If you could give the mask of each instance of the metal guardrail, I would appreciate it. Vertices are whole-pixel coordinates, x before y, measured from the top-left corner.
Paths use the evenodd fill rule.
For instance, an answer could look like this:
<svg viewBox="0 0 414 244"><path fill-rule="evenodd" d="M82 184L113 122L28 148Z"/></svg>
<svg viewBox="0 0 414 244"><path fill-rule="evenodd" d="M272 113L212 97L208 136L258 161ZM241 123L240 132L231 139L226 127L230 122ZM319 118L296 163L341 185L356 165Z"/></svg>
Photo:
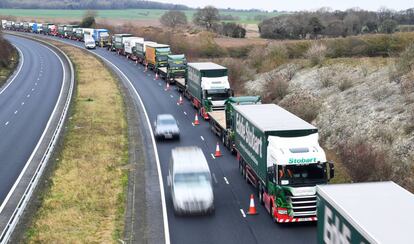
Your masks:
<svg viewBox="0 0 414 244"><path fill-rule="evenodd" d="M72 97L74 85L74 71L73 64L65 53L60 49L54 46L53 48L57 49L65 58L68 62L70 69L71 79L70 77L71 82L67 99L63 108L63 111L60 117L55 130L53 133L51 140L41 160L24 193L12 215L3 231L0 236L0 244L6 244L11 236L19 220L22 215L39 180L49 159L52 154L58 140L61 131L64 124L65 120L70 104ZM36 41L39 41L51 46L53 46L46 42L36 39Z"/></svg>

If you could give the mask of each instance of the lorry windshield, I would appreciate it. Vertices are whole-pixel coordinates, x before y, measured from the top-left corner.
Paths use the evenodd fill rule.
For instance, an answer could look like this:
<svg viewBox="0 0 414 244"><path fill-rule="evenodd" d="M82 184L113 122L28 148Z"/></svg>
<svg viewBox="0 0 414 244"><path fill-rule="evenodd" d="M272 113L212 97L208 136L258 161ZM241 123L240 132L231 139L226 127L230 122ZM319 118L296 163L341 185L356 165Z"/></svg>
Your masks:
<svg viewBox="0 0 414 244"><path fill-rule="evenodd" d="M206 97L212 100L212 101L216 101L225 100L229 98L229 94L226 89L211 89L206 91Z"/></svg>
<svg viewBox="0 0 414 244"><path fill-rule="evenodd" d="M159 55L161 56L157 56L156 59L159 63L160 62L167 61L168 60L168 56L164 55Z"/></svg>
<svg viewBox="0 0 414 244"><path fill-rule="evenodd" d="M326 163L318 163L320 164L296 165L288 165L278 166L278 170L277 170L279 182L282 185L290 185L292 186L299 185L303 186L308 185L313 185L322 183L326 183L327 179L326 174Z"/></svg>
<svg viewBox="0 0 414 244"><path fill-rule="evenodd" d="M209 173L205 172L191 172L187 173L179 173L175 174L174 179L174 183L177 184L191 184L191 185L195 184L200 185L210 184L210 178Z"/></svg>

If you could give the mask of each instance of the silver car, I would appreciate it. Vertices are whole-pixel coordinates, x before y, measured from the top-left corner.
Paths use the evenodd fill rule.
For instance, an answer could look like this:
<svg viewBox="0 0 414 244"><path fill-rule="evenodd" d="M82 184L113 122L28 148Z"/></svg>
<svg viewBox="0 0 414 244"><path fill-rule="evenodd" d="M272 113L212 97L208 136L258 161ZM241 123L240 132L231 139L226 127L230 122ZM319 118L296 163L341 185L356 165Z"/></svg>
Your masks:
<svg viewBox="0 0 414 244"><path fill-rule="evenodd" d="M177 121L175 119L171 114L162 114L158 115L155 122L154 123L154 132L156 139L179 139L180 137L180 132Z"/></svg>
<svg viewBox="0 0 414 244"><path fill-rule="evenodd" d="M179 147L173 149L168 171L167 182L170 187L172 201L174 208L174 213L178 215L191 214L214 214L214 197L210 170L206 159L202 150L197 147Z"/></svg>

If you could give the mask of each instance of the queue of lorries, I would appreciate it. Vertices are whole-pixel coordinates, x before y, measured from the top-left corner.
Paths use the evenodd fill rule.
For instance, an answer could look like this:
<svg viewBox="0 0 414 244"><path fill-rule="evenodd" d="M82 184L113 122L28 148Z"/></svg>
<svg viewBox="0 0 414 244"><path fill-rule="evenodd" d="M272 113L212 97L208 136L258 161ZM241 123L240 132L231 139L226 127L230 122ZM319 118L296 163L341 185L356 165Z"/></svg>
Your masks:
<svg viewBox="0 0 414 244"><path fill-rule="evenodd" d="M229 81L227 68L211 62L187 62L184 54L173 54L170 46L146 40L128 33L111 35L106 29L92 29L69 25L40 24L23 22L2 21L2 28L10 30L25 31L81 41L86 41L85 36L92 38L96 45L118 53L154 71L156 76L177 88L192 104L201 118L209 122L212 130L229 150L236 155L240 172L243 178L256 189L258 201L262 204L275 222L281 223L317 221L319 216L318 240L322 243L338 243L373 242L374 238L369 236L362 223L354 223L352 215L347 217L352 220L347 222L353 224L353 230L362 232L357 239L351 238L351 231L344 232L346 216L334 218L331 214L334 208L337 214L346 211L340 201L347 196L331 194L331 189L344 190L346 195L347 185L326 185L334 176L334 164L327 161L325 152L319 145L318 128L275 104L262 104L259 96L234 96ZM211 177L206 159L201 149L194 147L173 149L167 181L171 188L174 209L177 213L210 212L214 211ZM159 115L155 123L154 133L156 137L165 139L179 138L179 130L174 118L169 115ZM413 194L395 187L389 187L389 191L394 191L413 202ZM367 195L367 189L371 187L350 187L354 198L360 194ZM361 207L368 206L364 211L369 211L370 202L361 196L364 202L358 203ZM413 217L414 203L411 209L407 209L408 204L403 204L398 211L410 211ZM188 186L198 184L197 191L189 191Z"/></svg>

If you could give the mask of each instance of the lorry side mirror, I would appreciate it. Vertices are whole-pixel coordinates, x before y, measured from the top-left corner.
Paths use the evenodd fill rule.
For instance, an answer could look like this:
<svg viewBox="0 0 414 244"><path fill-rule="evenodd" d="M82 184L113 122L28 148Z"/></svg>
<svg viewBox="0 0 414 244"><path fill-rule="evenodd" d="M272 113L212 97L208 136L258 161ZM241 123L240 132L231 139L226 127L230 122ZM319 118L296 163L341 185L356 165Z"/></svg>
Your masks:
<svg viewBox="0 0 414 244"><path fill-rule="evenodd" d="M335 170L334 163L332 162L327 163L329 164L329 173L330 179L334 178L334 168Z"/></svg>

